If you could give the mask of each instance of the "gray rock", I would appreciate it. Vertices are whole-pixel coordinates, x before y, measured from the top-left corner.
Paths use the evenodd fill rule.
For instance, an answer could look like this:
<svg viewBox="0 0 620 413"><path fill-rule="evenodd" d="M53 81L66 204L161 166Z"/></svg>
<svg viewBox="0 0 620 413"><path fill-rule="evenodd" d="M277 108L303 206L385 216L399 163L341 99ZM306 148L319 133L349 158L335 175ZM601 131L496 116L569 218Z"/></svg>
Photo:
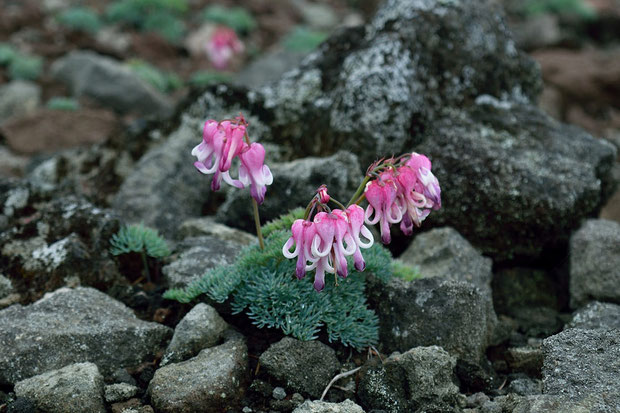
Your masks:
<svg viewBox="0 0 620 413"><path fill-rule="evenodd" d="M104 388L104 398L107 403L114 403L124 401L129 399L133 397L137 394L138 389L136 386L126 383L115 383L110 385L106 385Z"/></svg>
<svg viewBox="0 0 620 413"><path fill-rule="evenodd" d="M527 378L520 378L511 381L508 387L508 392L515 393L521 396L537 395L542 393L542 384L540 380Z"/></svg>
<svg viewBox="0 0 620 413"><path fill-rule="evenodd" d="M618 407L608 404L603 396L595 394L587 395L583 400L575 401L563 396L551 395L535 395L526 397L522 397L512 401L509 406L511 413L612 413L618 411Z"/></svg>
<svg viewBox="0 0 620 413"><path fill-rule="evenodd" d="M548 13L530 16L517 24L513 24L512 27L518 46L526 50L530 50L548 47L552 47L562 40L562 35L559 24L559 19L557 15Z"/></svg>
<svg viewBox="0 0 620 413"><path fill-rule="evenodd" d="M586 221L578 231L570 239L570 285L571 307L576 308L591 300L608 301L620 303L620 223L608 220L599 219Z"/></svg>
<svg viewBox="0 0 620 413"><path fill-rule="evenodd" d="M365 368L359 386L358 395L363 405L369 409L379 409L390 413L438 411L445 412L458 411L457 404L459 389L454 383L455 377L456 358L451 356L444 350L436 346L429 347L416 347L402 354L392 355L382 364Z"/></svg>
<svg viewBox="0 0 620 413"><path fill-rule="evenodd" d="M215 309L208 305L203 303L199 303L188 313L183 318L176 327L172 339L165 352L160 365L163 366L172 362L173 363L185 360L198 354L203 349L215 346L223 337L224 331L228 328L228 324L221 318Z"/></svg>
<svg viewBox="0 0 620 413"><path fill-rule="evenodd" d="M56 195L50 202L43 202L41 194L37 189L29 185L15 187L6 193L6 202L0 197L0 205L4 204L4 212L10 212L16 219L31 207L37 213L27 212L35 218L26 225L22 225L16 220L11 228L0 233L0 255L6 264L6 273L11 276L15 290L32 301L39 298L44 293L64 286L85 285L105 289L114 284L126 283L108 252L110 246L109 239L120 229L120 219L113 211L99 208L79 197Z"/></svg>
<svg viewBox="0 0 620 413"><path fill-rule="evenodd" d="M123 112L136 112L146 116L166 117L171 114L172 106L170 101L151 86L142 80L126 66L116 60L88 51L73 51L53 63L51 70L54 79L63 83L69 87L74 96L86 96L95 100L102 105Z"/></svg>
<svg viewBox="0 0 620 413"><path fill-rule="evenodd" d="M338 17L332 7L327 4L319 3L312 3L305 0L294 0L290 3L298 10L306 24L312 28L322 30L333 29L338 23Z"/></svg>
<svg viewBox="0 0 620 413"><path fill-rule="evenodd" d="M235 407L244 393L248 379L248 361L247 348L243 340L231 340L221 345L202 350L198 356L183 362L170 364L157 370L149 385L148 392L150 396L152 406L159 412L166 413L170 412L181 413L202 413L219 412Z"/></svg>
<svg viewBox="0 0 620 413"><path fill-rule="evenodd" d="M311 157L283 163L275 163L270 166L274 179L273 184L268 187L265 201L260 207L260 215L262 220L273 220L294 207L305 207L313 196L320 185L326 184L332 197L346 203L363 178L358 160L354 155L345 151L340 151L330 157L320 158ZM254 227L252 204L248 201L249 194L245 191L230 191L225 202L218 211L217 219L225 224L246 229L251 232Z"/></svg>
<svg viewBox="0 0 620 413"><path fill-rule="evenodd" d="M318 341L310 341L304 342L290 337L286 337L272 345L260 356L259 361L264 370L286 389L309 395L314 398L319 398L329 382L337 373L340 366L334 350L330 347Z"/></svg>
<svg viewBox="0 0 620 413"><path fill-rule="evenodd" d="M183 238L203 236L210 236L225 241L231 241L241 245L249 245L257 242L257 237L250 233L226 226L216 222L214 217L205 217L188 219L181 224L178 231L178 236L183 239Z"/></svg>
<svg viewBox="0 0 620 413"><path fill-rule="evenodd" d="M282 400L286 398L286 391L281 387L276 387L273 389L272 396L272 397L278 400Z"/></svg>
<svg viewBox="0 0 620 413"><path fill-rule="evenodd" d="M446 109L443 119L432 123L424 133L429 138L423 143L414 147L415 151L427 154L433 162L433 170L442 186L442 209L430 219L432 224L451 225L484 253L498 262L524 257L537 257L547 248L558 248L564 245L580 220L595 213L600 207L611 185L610 171L616 151L612 145L597 139L574 127L559 124L532 106L484 96L476 99L477 104L468 110Z"/></svg>
<svg viewBox="0 0 620 413"><path fill-rule="evenodd" d="M36 84L31 82L20 80L14 80L4 85L0 86L0 125L9 118L21 116L33 113L40 105L41 95L41 88Z"/></svg>
<svg viewBox="0 0 620 413"><path fill-rule="evenodd" d="M170 264L165 266L162 270L170 288L184 288L193 281L200 279L208 270L218 266L232 264L242 248L242 246L234 242L221 240L210 236L201 236L203 237L188 238L182 242L187 243L197 244L186 249Z"/></svg>
<svg viewBox="0 0 620 413"><path fill-rule="evenodd" d="M235 84L249 88L259 88L264 86L269 83L279 80L286 72L296 67L306 55L306 53L294 52L286 50L276 50L262 55L253 60L238 73L233 81Z"/></svg>
<svg viewBox="0 0 620 413"><path fill-rule="evenodd" d="M364 410L359 405L348 399L340 403L334 403L318 401L307 401L295 409L292 413L364 413Z"/></svg>
<svg viewBox="0 0 620 413"><path fill-rule="evenodd" d="M417 235L411 245L398 258L406 264L417 268L424 278L438 277L458 281L463 281L471 283L485 293L491 294L492 260L483 256L464 238L453 228L448 227L436 229Z"/></svg>
<svg viewBox="0 0 620 413"><path fill-rule="evenodd" d="M10 280L4 276L5 275L0 274L0 299L3 299L14 293L14 288Z"/></svg>
<svg viewBox="0 0 620 413"><path fill-rule="evenodd" d="M587 399L594 395L601 396L611 406L615 407L616 411L620 409L620 330L608 329L588 330L572 328L544 340L543 345L544 362L543 369L543 393L563 396L571 400L576 401Z"/></svg>
<svg viewBox="0 0 620 413"><path fill-rule="evenodd" d="M584 307L575 312L571 321L567 324L566 328L597 329L616 329L620 330L620 305L608 303L603 303L595 301L590 303Z"/></svg>
<svg viewBox="0 0 620 413"><path fill-rule="evenodd" d="M369 302L379 316L380 328L379 335L384 352L405 351L413 347L437 345L461 359L474 363L480 362L490 339L487 317L487 303L480 290L469 283L443 280L437 277L416 280L409 282L394 277L386 284L371 279L368 288Z"/></svg>
<svg viewBox="0 0 620 413"><path fill-rule="evenodd" d="M73 289L65 288L47 294L40 300L29 306L15 305L0 311L0 324L4 327L0 331L0 384L11 384L28 377L63 367L68 364L88 361L96 364L105 376L118 368L138 365L161 349L162 343L171 336L171 329L162 325L137 319L132 310L121 303L94 289L81 287Z"/></svg>
<svg viewBox="0 0 620 413"><path fill-rule="evenodd" d="M79 363L69 365L60 369L51 371L15 383L15 392L18 397L28 398L33 401L37 408L49 413L78 413L85 412L102 413L106 412L103 395L104 388L103 379L96 365L92 363Z"/></svg>
<svg viewBox="0 0 620 413"><path fill-rule="evenodd" d="M423 278L438 277L445 280L464 281L472 284L479 289L487 304L487 319L489 332L493 331L498 321L493 306L493 300L491 288L492 270L492 260L483 256L464 238L453 228L447 227L429 231L416 236L413 242L399 258L404 263L418 269Z"/></svg>

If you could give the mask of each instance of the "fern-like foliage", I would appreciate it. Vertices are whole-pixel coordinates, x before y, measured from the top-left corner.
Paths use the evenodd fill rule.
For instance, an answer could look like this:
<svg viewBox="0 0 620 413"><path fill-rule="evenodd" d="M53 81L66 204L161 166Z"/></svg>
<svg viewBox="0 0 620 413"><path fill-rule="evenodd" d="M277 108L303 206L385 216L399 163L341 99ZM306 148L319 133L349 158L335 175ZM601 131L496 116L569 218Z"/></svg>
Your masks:
<svg viewBox="0 0 620 413"><path fill-rule="evenodd" d="M170 255L170 251L164 239L160 236L156 230L146 227L145 228L142 224L123 226L116 235L115 233L110 241L111 247L110 252L114 255L120 255L133 252L140 253L145 253L149 256L155 258L162 258Z"/></svg>
<svg viewBox="0 0 620 413"><path fill-rule="evenodd" d="M209 271L199 280L182 289L169 290L163 297L187 303L203 294L220 303L228 301L234 313L244 313L260 328L277 328L286 334L302 340L316 339L320 331L324 329L330 342L338 342L359 350L378 342L378 319L375 313L367 307L365 293L365 274L352 270L346 279L338 279L338 285L327 278L324 290L318 294L313 287L313 278L311 274L299 281L295 276L295 260L286 260L281 251L283 245L290 235L290 227L283 230L300 211L296 211L277 222L270 223L269 235L265 240L265 249L261 251L257 245L247 246L240 254L240 258L232 265L222 266ZM376 244L364 252L368 271L386 282L391 276L391 257L389 252L380 245Z"/></svg>

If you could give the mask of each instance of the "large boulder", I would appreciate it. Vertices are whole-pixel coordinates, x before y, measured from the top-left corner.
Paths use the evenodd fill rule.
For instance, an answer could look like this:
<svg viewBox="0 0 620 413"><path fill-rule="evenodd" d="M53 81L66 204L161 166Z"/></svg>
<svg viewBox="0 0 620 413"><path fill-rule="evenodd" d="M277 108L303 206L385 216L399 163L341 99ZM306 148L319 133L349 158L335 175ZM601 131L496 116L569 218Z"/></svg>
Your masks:
<svg viewBox="0 0 620 413"><path fill-rule="evenodd" d="M620 305L609 303L603 303L594 301L574 313L571 321L567 324L567 328L598 329L616 329L620 330Z"/></svg>
<svg viewBox="0 0 620 413"><path fill-rule="evenodd" d="M168 116L172 110L171 102L147 83L138 77L130 68L115 60L89 51L73 51L52 64L52 76L57 80L65 83L76 97L85 96L93 99L103 105L121 112L134 112L150 116Z"/></svg>
<svg viewBox="0 0 620 413"><path fill-rule="evenodd" d="M0 384L12 384L29 377L66 366L73 363L93 362L105 376L120 368L136 366L149 358L162 349L162 345L171 335L171 329L160 324L139 320L128 307L100 292L91 288L80 287L74 289L64 288L47 294L40 300L28 306L15 305L0 311L0 323L3 327L0 331Z"/></svg>
<svg viewBox="0 0 620 413"><path fill-rule="evenodd" d="M576 308L591 300L608 301L620 303L620 223L608 220L587 220L582 227L570 238L570 290L571 306Z"/></svg>

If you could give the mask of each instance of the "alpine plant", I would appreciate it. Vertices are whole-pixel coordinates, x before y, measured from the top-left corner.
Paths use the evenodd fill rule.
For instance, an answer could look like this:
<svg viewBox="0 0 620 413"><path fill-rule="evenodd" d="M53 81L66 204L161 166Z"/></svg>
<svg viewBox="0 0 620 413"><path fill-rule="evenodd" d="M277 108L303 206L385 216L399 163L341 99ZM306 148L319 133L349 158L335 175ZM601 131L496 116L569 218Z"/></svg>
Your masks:
<svg viewBox="0 0 620 413"><path fill-rule="evenodd" d="M381 240L385 245L391 242L390 225L399 223L402 231L407 235L412 235L414 225L419 227L430 211L441 207L441 191L438 181L431 171L431 162L426 156L414 153L375 162L368 168L366 176L355 194L346 206L331 197L324 185L319 188L306 209L305 217L294 222L291 228L292 235L283 246L282 253L288 259L297 259L296 274L300 280L309 271L315 270L314 288L320 292L325 286L325 274L330 273L345 278L348 274L347 261L346 257L352 256L355 268L359 271L364 271L365 265L362 250L371 247L375 240L367 225L380 224ZM359 204L365 199L369 202L365 211ZM333 203L339 208L332 209L328 206L329 201Z"/></svg>

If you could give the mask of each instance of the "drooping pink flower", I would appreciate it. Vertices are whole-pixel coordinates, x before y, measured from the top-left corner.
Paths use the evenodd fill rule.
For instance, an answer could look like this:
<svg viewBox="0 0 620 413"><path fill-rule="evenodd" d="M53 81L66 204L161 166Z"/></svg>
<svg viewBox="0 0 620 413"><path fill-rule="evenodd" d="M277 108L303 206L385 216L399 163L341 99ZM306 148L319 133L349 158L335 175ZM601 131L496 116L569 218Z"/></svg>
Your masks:
<svg viewBox="0 0 620 413"><path fill-rule="evenodd" d="M380 177L368 183L365 190L365 195L369 205L366 210L365 219L367 224L373 225L380 221L380 227L383 244L389 244L391 240L390 225L401 221L402 217L401 207L397 201L397 186L392 170L380 173Z"/></svg>
<svg viewBox="0 0 620 413"><path fill-rule="evenodd" d="M229 171L234 157L238 156L244 148L243 138L246 130L244 125L240 123L234 123L227 120L219 123L213 120L208 120L205 124L203 134L203 141L192 150L192 155L197 156L198 161L193 164L202 174L215 174L210 187L215 191L220 189L222 179L230 185L240 188L245 188L242 182L231 177Z"/></svg>
<svg viewBox="0 0 620 413"><path fill-rule="evenodd" d="M264 164L265 156L265 149L260 143L252 143L250 146L245 148L239 155L241 163L239 170L239 179L245 186L250 185L250 191L252 196L259 205L263 203L266 191L266 186L272 184L273 180L273 176L268 166Z"/></svg>
<svg viewBox="0 0 620 413"><path fill-rule="evenodd" d="M409 166L415 173L418 181L415 190L425 196L428 201L426 207L436 209L441 208L441 190L437 178L431 173L431 161L424 155L413 152L410 158L405 165Z"/></svg>
<svg viewBox="0 0 620 413"><path fill-rule="evenodd" d="M224 70L228 68L230 62L234 56L244 52L244 46L238 37L235 31L227 27L221 26L216 28L216 30L207 43L206 48L206 52L214 67L220 70Z"/></svg>
<svg viewBox="0 0 620 413"><path fill-rule="evenodd" d="M330 196L327 191L327 186L325 185L321 185L317 190L319 200L322 204L326 204L331 200Z"/></svg>
<svg viewBox="0 0 620 413"><path fill-rule="evenodd" d="M301 219L297 219L292 225L291 230L293 235L289 238L283 247L283 255L287 258L291 259L297 257L296 276L300 279L305 276L307 263L309 261L313 262L315 259L311 252L311 246L316 234L316 228L313 222ZM290 248L295 244L295 250L291 253Z"/></svg>
<svg viewBox="0 0 620 413"><path fill-rule="evenodd" d="M283 255L287 258L297 258L296 275L302 279L307 271L315 270L314 287L316 291L320 291L325 287L325 273L337 274L344 279L348 274L348 266L346 257L353 255L356 269L363 271L365 264L359 248L369 248L373 242L373 238L369 230L364 225L364 209L354 204L345 211L335 209L330 212L320 212L315 215L313 220L296 220L291 228L292 234L283 247ZM369 241L363 242L360 238L360 233ZM296 249L290 251L294 244Z"/></svg>
<svg viewBox="0 0 620 413"><path fill-rule="evenodd" d="M403 216L400 227L405 235L412 235L414 223L418 228L430 211L423 209L427 203L427 198L423 195L415 190L419 186L417 177L414 171L408 165L403 165L398 170L396 180L398 189L397 196Z"/></svg>
<svg viewBox="0 0 620 413"><path fill-rule="evenodd" d="M355 268L359 271L364 271L366 265L361 252L361 248L366 249L371 247L374 241L374 237L368 228L364 225L365 215L364 209L358 205L353 204L347 208L346 212L349 219L349 232L353 239L353 241L356 247L353 256ZM368 240L367 242L362 241L360 234Z"/></svg>

